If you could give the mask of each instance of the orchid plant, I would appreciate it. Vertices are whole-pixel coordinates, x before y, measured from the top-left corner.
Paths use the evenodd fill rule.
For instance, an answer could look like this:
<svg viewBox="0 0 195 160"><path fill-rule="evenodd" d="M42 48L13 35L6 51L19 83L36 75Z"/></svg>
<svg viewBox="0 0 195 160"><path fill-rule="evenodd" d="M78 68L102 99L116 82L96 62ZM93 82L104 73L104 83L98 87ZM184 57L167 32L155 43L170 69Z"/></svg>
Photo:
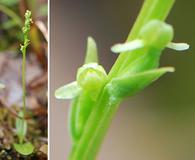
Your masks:
<svg viewBox="0 0 195 160"><path fill-rule="evenodd" d="M30 26L32 22L32 17L31 19L32 14L31 12L27 10L25 14L25 24L23 28L22 29L24 37L24 44L20 46L22 47L20 49L22 53L22 80L23 98L22 96L23 104L22 111L18 112L18 118L17 116L15 125L16 127L16 134L18 138L19 142L20 143L14 143L13 145L16 151L25 156L30 154L33 153L34 149L34 148L33 144L27 141L25 142L26 139L25 139L27 132L28 125L25 117L26 113L26 50L30 42L29 38Z"/></svg>
<svg viewBox="0 0 195 160"><path fill-rule="evenodd" d="M94 39L90 37L88 38L86 58L85 57L84 65L79 68L76 76L76 80L56 90L55 95L57 99L68 99L72 100L69 118L69 128L72 139L72 150L69 157L69 160L94 160L101 146L103 139L120 104L125 98L135 95L167 72L174 72L174 67L165 67L159 68L159 63L162 52L166 47L175 50L180 51L188 49L189 45L185 43L176 43L172 42L174 35L174 31L173 27L165 22L165 20L173 5L176 0L167 0L166 2L162 0L145 0L144 4L138 17L125 43L120 43L111 47L111 51L120 55L108 74L106 72L102 66L98 63L97 47Z"/></svg>

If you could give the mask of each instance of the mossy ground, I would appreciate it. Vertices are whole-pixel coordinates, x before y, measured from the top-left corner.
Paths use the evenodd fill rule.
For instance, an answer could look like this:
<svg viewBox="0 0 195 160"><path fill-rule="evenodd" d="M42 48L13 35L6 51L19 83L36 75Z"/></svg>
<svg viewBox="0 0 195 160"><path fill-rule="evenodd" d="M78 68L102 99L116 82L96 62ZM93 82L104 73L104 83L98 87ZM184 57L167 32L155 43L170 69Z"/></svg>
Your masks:
<svg viewBox="0 0 195 160"><path fill-rule="evenodd" d="M21 109L17 107L13 107L11 111L10 109L3 107L1 107L0 110L0 159L3 160L46 160L47 158L47 116L46 112L40 111L43 113L39 114L36 114L39 112L35 111L28 111L28 133L26 139L27 140L31 142L35 147L35 149L34 153L28 156L23 156L16 152L14 148L13 147L13 143L17 143L18 141L17 137L15 133L15 117L14 113L16 113Z"/></svg>

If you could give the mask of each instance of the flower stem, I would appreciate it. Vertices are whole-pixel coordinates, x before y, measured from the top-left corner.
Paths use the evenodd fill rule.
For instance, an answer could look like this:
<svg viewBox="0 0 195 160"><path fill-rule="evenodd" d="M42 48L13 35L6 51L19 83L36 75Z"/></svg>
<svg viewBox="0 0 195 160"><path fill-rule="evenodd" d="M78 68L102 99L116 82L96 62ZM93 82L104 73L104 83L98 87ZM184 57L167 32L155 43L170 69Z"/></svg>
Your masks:
<svg viewBox="0 0 195 160"><path fill-rule="evenodd" d="M83 134L77 143L73 147L70 155L69 160L94 160L101 145L104 137L117 110L121 100L117 99L113 100L110 96L107 91L106 85L101 93L99 98L90 115L86 123ZM146 23L152 19L158 19L164 21L167 16L175 0L145 0L144 4L134 26L127 39L129 41L136 38L142 26ZM121 69L125 66L128 61L129 54L121 54L112 68L109 74L109 81L120 72Z"/></svg>
<svg viewBox="0 0 195 160"><path fill-rule="evenodd" d="M23 113L25 116L26 110L26 48L22 54L22 86L23 94L22 98L23 104ZM24 116L23 117L24 119Z"/></svg>
<svg viewBox="0 0 195 160"><path fill-rule="evenodd" d="M22 100L23 98L23 112L25 113L23 113L25 116L26 108L26 50L30 42L29 37L30 30L30 26L32 22L31 15L32 13L31 12L27 10L25 14L25 24L23 28L22 29L24 37L24 42L20 49L22 53L22 84L23 96Z"/></svg>
<svg viewBox="0 0 195 160"><path fill-rule="evenodd" d="M69 158L71 160L94 160L101 144L103 139L116 112L117 111L120 100L118 100L111 102L110 100L110 96L106 90L105 90L96 106L94 106L94 108L88 120L85 128L80 140L79 141L73 148Z"/></svg>

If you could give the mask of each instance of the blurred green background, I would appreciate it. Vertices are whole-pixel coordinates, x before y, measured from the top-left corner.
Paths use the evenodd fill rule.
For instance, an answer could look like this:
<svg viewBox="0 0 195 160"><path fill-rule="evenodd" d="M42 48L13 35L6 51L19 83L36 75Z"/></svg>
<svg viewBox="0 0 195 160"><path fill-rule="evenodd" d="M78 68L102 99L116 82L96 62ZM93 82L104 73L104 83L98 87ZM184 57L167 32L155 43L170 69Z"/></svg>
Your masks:
<svg viewBox="0 0 195 160"><path fill-rule="evenodd" d="M42 25L47 26L47 0L0 0L0 52L11 51L15 51L19 52L19 44L21 44L23 37L21 30L23 26L24 16L24 14L27 9L31 11L32 11L34 24L33 25L31 33L31 39L34 52L37 52L38 49L34 47L36 43L36 47L42 37L40 35L39 28L41 28L36 24L38 20ZM36 40L37 42L34 42L35 37L37 38ZM35 28L38 29L38 31L35 31Z"/></svg>
<svg viewBox="0 0 195 160"><path fill-rule="evenodd" d="M132 159L137 160L195 160L195 153L195 83L195 30L195 1L191 0L185 1L177 0L167 20L167 22L173 25L175 30L174 42L186 42L190 44L190 50L181 53L166 49L161 60L161 66L175 66L176 72L172 74L167 74L136 96L128 99L121 105L109 131L97 159L102 160L128 160ZM84 1L51 0L51 82L51 93L58 87L75 79L76 69L83 64L87 36L91 35L96 39L98 46L101 64L109 71L117 56L110 52L110 47L114 44L125 40L134 22L143 1L131 0L122 0L124 1L110 0L104 1L102 0ZM51 118L50 124L51 140L51 159L66 159L70 149L70 139L67 128L68 102L56 100L51 94Z"/></svg>

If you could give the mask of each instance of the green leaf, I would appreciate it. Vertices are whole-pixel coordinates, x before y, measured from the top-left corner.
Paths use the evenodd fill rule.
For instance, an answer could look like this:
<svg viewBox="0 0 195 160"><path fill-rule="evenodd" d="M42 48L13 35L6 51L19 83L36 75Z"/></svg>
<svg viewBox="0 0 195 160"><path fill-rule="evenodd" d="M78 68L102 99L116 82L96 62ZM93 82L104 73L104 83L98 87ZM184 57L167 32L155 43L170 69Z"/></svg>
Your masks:
<svg viewBox="0 0 195 160"><path fill-rule="evenodd" d="M84 61L85 64L90 63L98 63L98 53L96 44L95 40L91 37L88 37L87 44L87 53L86 51L85 63Z"/></svg>
<svg viewBox="0 0 195 160"><path fill-rule="evenodd" d="M34 150L35 147L33 146L34 145L29 142L21 144L14 143L13 145L16 151L21 154L26 156L32 154Z"/></svg>
<svg viewBox="0 0 195 160"><path fill-rule="evenodd" d="M55 92L55 97L58 99L71 99L77 97L81 91L82 90L78 85L76 81L73 82L68 84L62 87L58 88Z"/></svg>
<svg viewBox="0 0 195 160"><path fill-rule="evenodd" d="M136 50L140 48L144 47L144 42L142 40L136 39L136 40L124 43L118 44L115 45L111 47L111 51L115 53L118 53L123 52Z"/></svg>
<svg viewBox="0 0 195 160"><path fill-rule="evenodd" d="M174 70L174 68L170 67L165 67L158 69L154 69L147 71L135 74L129 74L127 73L122 76L118 77L120 78L115 78L107 85L107 89L110 94L111 97L116 98L123 98L127 96L131 96L140 91L164 74L167 72L173 72Z"/></svg>
<svg viewBox="0 0 195 160"><path fill-rule="evenodd" d="M27 121L23 119L24 115L24 114L21 110L18 115L20 118L17 118L16 121L15 126L16 124L16 133L19 138L19 142L22 143L26 135L27 131Z"/></svg>

